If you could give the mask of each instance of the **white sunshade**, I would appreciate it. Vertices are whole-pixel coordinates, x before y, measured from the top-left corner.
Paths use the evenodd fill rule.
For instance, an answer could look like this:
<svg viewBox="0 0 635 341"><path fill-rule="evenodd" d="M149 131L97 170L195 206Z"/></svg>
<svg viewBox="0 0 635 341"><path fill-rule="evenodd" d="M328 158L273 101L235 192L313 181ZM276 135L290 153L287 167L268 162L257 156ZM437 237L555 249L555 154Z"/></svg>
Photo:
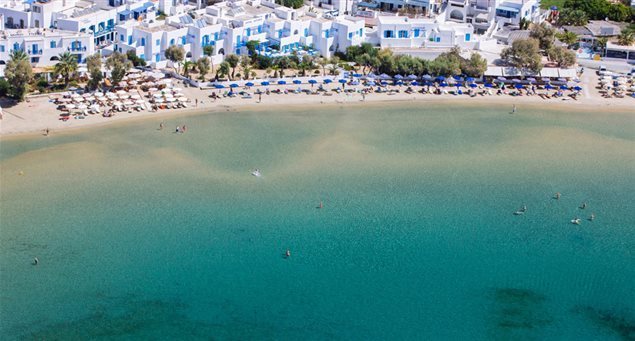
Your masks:
<svg viewBox="0 0 635 341"><path fill-rule="evenodd" d="M564 78L573 78L577 77L577 74L576 69L558 69L559 77Z"/></svg>
<svg viewBox="0 0 635 341"><path fill-rule="evenodd" d="M181 102L187 102L188 100L188 98L184 97L178 97L177 100Z"/></svg>

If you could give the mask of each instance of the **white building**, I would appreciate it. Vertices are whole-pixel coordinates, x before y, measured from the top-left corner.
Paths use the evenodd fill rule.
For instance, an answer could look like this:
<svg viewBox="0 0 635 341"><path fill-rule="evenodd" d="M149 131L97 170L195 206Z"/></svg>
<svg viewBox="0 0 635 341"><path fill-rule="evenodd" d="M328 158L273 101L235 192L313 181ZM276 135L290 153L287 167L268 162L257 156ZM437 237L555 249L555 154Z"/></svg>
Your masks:
<svg viewBox="0 0 635 341"><path fill-rule="evenodd" d="M9 59L11 53L15 50L21 50L26 52L30 59L31 64L35 67L55 65L59 59L59 55L65 52L70 52L75 55L80 63L85 61L86 57L95 53L94 43L90 34L50 29L15 29L11 30L0 31L0 73L3 74L4 66Z"/></svg>
<svg viewBox="0 0 635 341"><path fill-rule="evenodd" d="M447 0L447 5L444 12L440 16L440 20L444 19L448 21L467 23L472 23L478 33L482 33L506 26L519 26L520 22L523 18L531 22L539 23L542 19L539 0Z"/></svg>
<svg viewBox="0 0 635 341"><path fill-rule="evenodd" d="M383 48L450 48L456 46L463 48L474 48L478 41L474 33L474 29L471 24L463 23L440 23L433 19L411 19L406 17L396 16L379 16L378 21L377 32L379 45Z"/></svg>

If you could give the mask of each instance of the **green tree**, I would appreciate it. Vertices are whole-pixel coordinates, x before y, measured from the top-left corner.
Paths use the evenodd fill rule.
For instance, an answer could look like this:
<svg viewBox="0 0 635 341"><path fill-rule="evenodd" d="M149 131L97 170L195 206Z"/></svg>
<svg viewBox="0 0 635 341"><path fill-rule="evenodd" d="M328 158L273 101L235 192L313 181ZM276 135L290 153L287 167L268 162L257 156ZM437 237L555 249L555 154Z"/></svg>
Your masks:
<svg viewBox="0 0 635 341"><path fill-rule="evenodd" d="M464 59L461 64L462 73L468 76L473 77L482 77L487 69L487 60L478 53L474 52L470 57L470 59Z"/></svg>
<svg viewBox="0 0 635 341"><path fill-rule="evenodd" d="M106 66L111 72L111 78L113 85L118 85L121 81L127 72L132 66L132 62L127 59L127 56L118 52L114 52L114 53L110 55L106 61Z"/></svg>
<svg viewBox="0 0 635 341"><path fill-rule="evenodd" d="M276 0L276 4L277 3L283 6L289 7L295 9L297 9L303 6L304 5L304 1L302 0Z"/></svg>
<svg viewBox="0 0 635 341"><path fill-rule="evenodd" d="M536 39L539 43L539 48L546 51L552 47L555 40L555 36L556 30L545 22L538 25L533 25L530 32L530 37Z"/></svg>
<svg viewBox="0 0 635 341"><path fill-rule="evenodd" d="M322 70L323 76L326 76L326 67L329 63L328 59L324 57L320 57L317 61L318 65L320 66Z"/></svg>
<svg viewBox="0 0 635 341"><path fill-rule="evenodd" d="M291 68L295 66L294 64L288 56L281 56L283 57L279 57L274 60L274 65L278 67L279 69L279 77L284 77L284 73L285 69Z"/></svg>
<svg viewBox="0 0 635 341"><path fill-rule="evenodd" d="M570 46L574 44L578 41L578 35L573 32L569 31L566 32L558 33L557 32L556 36L560 41Z"/></svg>
<svg viewBox="0 0 635 341"><path fill-rule="evenodd" d="M15 50L10 53L10 58L6 65L4 73L6 79L10 85L9 92L11 96L19 101L23 101L29 89L29 84L33 79L33 73L32 68L28 60L28 57L24 51L19 50Z"/></svg>
<svg viewBox="0 0 635 341"><path fill-rule="evenodd" d="M59 60L56 65L55 63L54 70L55 75L61 75L64 79L64 85L68 86L70 79L75 73L78 67L77 57L69 52L65 52L59 55Z"/></svg>
<svg viewBox="0 0 635 341"><path fill-rule="evenodd" d="M614 21L623 22L631 21L631 15L632 9L622 3L615 3L610 6L610 10L608 16L609 19Z"/></svg>
<svg viewBox="0 0 635 341"><path fill-rule="evenodd" d="M509 65L522 69L527 69L538 73L542 68L541 58L539 43L536 39L530 38L528 39L523 39L515 40L512 44L512 46L504 49L501 54L501 58Z"/></svg>
<svg viewBox="0 0 635 341"><path fill-rule="evenodd" d="M231 66L230 65L227 61L223 61L219 66L217 70L217 73L216 77L218 78L222 78L229 75Z"/></svg>
<svg viewBox="0 0 635 341"><path fill-rule="evenodd" d="M238 65L240 60L238 56L234 54L230 54L225 57L225 61L230 65L231 69L231 78L233 81L235 74L235 70Z"/></svg>
<svg viewBox="0 0 635 341"><path fill-rule="evenodd" d="M203 57L198 59L196 63L198 71L199 71L199 79L204 82L206 74L209 72L210 68L210 59L207 57Z"/></svg>
<svg viewBox="0 0 635 341"><path fill-rule="evenodd" d="M249 56L251 59L252 64L255 64L257 59L258 53L257 51L260 44L260 42L255 40L250 40L246 42L246 47L248 51Z"/></svg>
<svg viewBox="0 0 635 341"><path fill-rule="evenodd" d="M559 12L558 21L558 25L564 25L583 26L588 23L588 16L585 11L568 8L564 8Z"/></svg>
<svg viewBox="0 0 635 341"><path fill-rule="evenodd" d="M563 47L555 46L547 51L549 60L557 63L559 67L567 68L576 64L576 54L572 51Z"/></svg>
<svg viewBox="0 0 635 341"><path fill-rule="evenodd" d="M531 22L527 19L523 17L520 21L519 24L519 29L521 30L525 30L529 28Z"/></svg>
<svg viewBox="0 0 635 341"><path fill-rule="evenodd" d="M87 67L90 78L87 85L90 90L94 90L98 88L100 84L103 79L103 75L101 70L102 64L101 56L98 52L86 58Z"/></svg>
<svg viewBox="0 0 635 341"><path fill-rule="evenodd" d="M196 66L197 66L196 63L189 61L184 61L183 64L183 72L182 72L184 77L189 78L190 72L193 71Z"/></svg>
<svg viewBox="0 0 635 341"><path fill-rule="evenodd" d="M178 45L171 45L166 49L164 53L166 58L176 64L179 65L184 61L185 55L185 51L183 47ZM179 72L178 68L177 67L177 72Z"/></svg>
<svg viewBox="0 0 635 341"><path fill-rule="evenodd" d="M214 46L210 45L207 45L203 47L203 54L206 56L212 56L214 54L215 50Z"/></svg>
<svg viewBox="0 0 635 341"><path fill-rule="evenodd" d="M138 56L137 56L135 51L133 50L128 50L126 53L127 59L131 61L134 67L135 66L146 66L146 62L145 59L141 58Z"/></svg>
<svg viewBox="0 0 635 341"><path fill-rule="evenodd" d="M625 46L629 46L633 44L635 41L635 35L633 31L629 29L624 29L620 34L617 41L619 45Z"/></svg>

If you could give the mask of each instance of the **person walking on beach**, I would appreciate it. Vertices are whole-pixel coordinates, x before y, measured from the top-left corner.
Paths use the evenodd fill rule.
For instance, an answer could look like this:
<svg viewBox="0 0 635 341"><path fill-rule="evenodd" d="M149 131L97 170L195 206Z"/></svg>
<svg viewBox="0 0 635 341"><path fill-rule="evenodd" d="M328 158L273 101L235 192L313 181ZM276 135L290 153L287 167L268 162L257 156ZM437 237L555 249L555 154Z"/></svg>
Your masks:
<svg viewBox="0 0 635 341"><path fill-rule="evenodd" d="M195 107L198 107L198 99L195 99Z"/></svg>
<svg viewBox="0 0 635 341"><path fill-rule="evenodd" d="M50 131L49 128L46 128L44 131L45 135L44 133L44 136L49 136Z"/></svg>
<svg viewBox="0 0 635 341"><path fill-rule="evenodd" d="M159 126L159 130L163 130L164 128L164 121L162 121Z"/></svg>
<svg viewBox="0 0 635 341"><path fill-rule="evenodd" d="M260 93L259 92L258 102L261 103L262 98L262 94Z"/></svg>
<svg viewBox="0 0 635 341"><path fill-rule="evenodd" d="M176 133L180 133L180 126L177 126L176 129L175 133L176 131Z"/></svg>
<svg viewBox="0 0 635 341"><path fill-rule="evenodd" d="M516 113L517 107L516 109L516 105L514 103L511 113L512 114Z"/></svg>

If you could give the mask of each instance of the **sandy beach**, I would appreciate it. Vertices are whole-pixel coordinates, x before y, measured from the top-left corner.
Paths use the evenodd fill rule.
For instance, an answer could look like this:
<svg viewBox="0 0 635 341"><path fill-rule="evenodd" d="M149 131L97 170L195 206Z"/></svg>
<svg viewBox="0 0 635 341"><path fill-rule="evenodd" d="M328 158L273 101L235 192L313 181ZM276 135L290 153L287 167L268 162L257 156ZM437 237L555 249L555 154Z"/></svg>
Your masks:
<svg viewBox="0 0 635 341"><path fill-rule="evenodd" d="M141 119L159 119L189 114L257 109L276 110L297 107L326 105L345 106L360 106L394 102L448 103L454 105L483 105L510 106L516 105L519 111L525 106L541 107L546 105L551 109L594 111L599 113L609 111L619 111L626 112L633 111L634 99L629 97L621 98L603 98L597 87L599 79L595 73L588 72L582 75L580 85L583 89L579 98L575 100L570 97L545 99L538 96L489 95L472 97L465 95L443 94L439 95L415 93L408 94L404 93L406 86L397 87L393 86L388 88L400 89L400 93L373 93L363 96L359 93L336 93L329 90L338 88L340 84L331 84L324 87L328 90L328 95L321 94L317 95L299 94L263 94L260 102L257 94L248 99L237 97L214 100L209 97L212 92L219 94L227 90L203 89L184 87L183 92L191 101L188 109L177 109L161 110L154 112L145 110L140 112L118 113L113 117L103 117L99 115L90 115L84 119L71 119L65 122L58 119L60 113L51 99L56 95L31 96L27 101L14 105L3 103L3 116L0 122L0 137L43 134L47 128L52 135L63 131ZM298 85L272 85L268 89L295 90ZM257 89L251 88L252 93ZM302 85L306 89L310 86Z"/></svg>

